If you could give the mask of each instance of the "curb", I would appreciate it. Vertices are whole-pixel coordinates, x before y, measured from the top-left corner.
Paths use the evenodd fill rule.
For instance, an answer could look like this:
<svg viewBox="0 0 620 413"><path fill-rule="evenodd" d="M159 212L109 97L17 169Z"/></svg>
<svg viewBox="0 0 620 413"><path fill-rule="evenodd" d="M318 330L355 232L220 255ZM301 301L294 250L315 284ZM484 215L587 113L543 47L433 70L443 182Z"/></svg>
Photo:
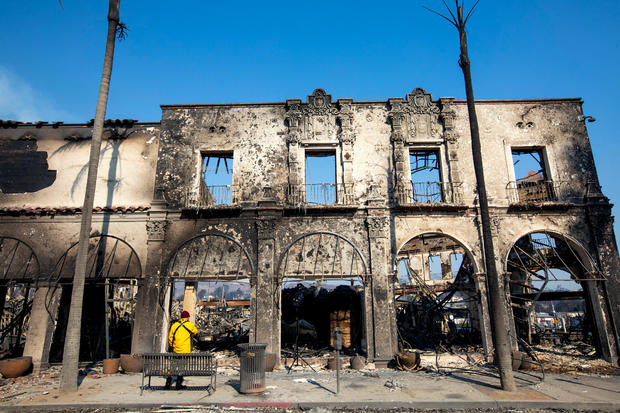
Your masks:
<svg viewBox="0 0 620 413"><path fill-rule="evenodd" d="M609 411L620 411L620 403L608 402L582 402L578 403L539 401L502 401L482 401L478 402L456 401L385 402L313 402L261 401L176 404L146 403L123 403L115 404L111 403L101 404L94 403L84 404L32 405L10 406L0 406L0 411L7 412L16 412L91 409L116 409L120 408L131 409L166 408L201 408L216 407L238 409L254 409L267 408L296 409L306 410L314 408L379 409L407 408L412 409L456 409L460 410L469 409L498 409L502 408L523 409L549 409Z"/></svg>

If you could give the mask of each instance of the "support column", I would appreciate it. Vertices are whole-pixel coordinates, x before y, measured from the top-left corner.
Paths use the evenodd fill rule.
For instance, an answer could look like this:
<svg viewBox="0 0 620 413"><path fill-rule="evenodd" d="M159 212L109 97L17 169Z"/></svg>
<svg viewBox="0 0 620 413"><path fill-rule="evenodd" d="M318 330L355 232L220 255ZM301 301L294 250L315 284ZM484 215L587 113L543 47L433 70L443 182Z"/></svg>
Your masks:
<svg viewBox="0 0 620 413"><path fill-rule="evenodd" d="M367 217L367 221L369 240L370 274L366 287L370 289L372 310L372 333L374 354L370 355L378 365L387 365L397 350L397 341L395 340L396 328L392 290L390 282L390 245L389 240L390 228L389 217L376 215ZM380 210L371 212L381 213L384 211Z"/></svg>
<svg viewBox="0 0 620 413"><path fill-rule="evenodd" d="M187 310L190 314L189 322L195 323L196 317L197 292L198 282L191 282L187 281L185 284L183 306L182 310ZM224 284L222 287L222 294L225 290Z"/></svg>
<svg viewBox="0 0 620 413"><path fill-rule="evenodd" d="M58 288L54 289L49 287L38 287L35 292L30 317L26 340L23 355L32 357L33 367L33 373L37 373L42 370L49 368L49 357L60 300L62 289ZM46 300L50 301L46 308Z"/></svg>
<svg viewBox="0 0 620 413"><path fill-rule="evenodd" d="M600 321L604 324L596 327L600 335L609 336L602 341L608 343L609 348L602 353L609 353L607 361L618 365L620 353L620 260L613 227L614 218L611 214L611 207L607 199L601 193L600 197L590 196L587 201L594 204L587 208L591 234L593 234L593 241L599 268L605 281L597 283L597 299L600 310ZM598 194L600 189L597 185ZM596 277L597 273L592 275Z"/></svg>
<svg viewBox="0 0 620 413"><path fill-rule="evenodd" d="M586 281L582 283L586 299L589 303L588 307L591 309L594 323L596 339L600 348L601 356L607 361L617 365L618 363L618 356L615 350L615 346L613 342L613 335L604 310L604 301L602 295L599 290L597 281Z"/></svg>
<svg viewBox="0 0 620 413"><path fill-rule="evenodd" d="M169 298L166 287L161 281L165 279L161 273L163 243L165 238L165 232L168 222L160 216L153 220L153 215L157 216L153 210L151 219L145 223L148 235L147 244L148 244L145 276L140 280L137 298L136 311L132 336L132 353L138 353L158 351L165 347L167 323Z"/></svg>
<svg viewBox="0 0 620 413"><path fill-rule="evenodd" d="M257 240L257 273L252 294L253 300L252 313L253 330L251 336L251 341L267 344L267 352L275 354L279 359L281 342L280 337L280 300L276 270L276 252L275 230L278 212L271 210L260 211L256 222ZM275 206L275 199L265 197L259 203L259 207ZM271 191L265 191L266 196Z"/></svg>

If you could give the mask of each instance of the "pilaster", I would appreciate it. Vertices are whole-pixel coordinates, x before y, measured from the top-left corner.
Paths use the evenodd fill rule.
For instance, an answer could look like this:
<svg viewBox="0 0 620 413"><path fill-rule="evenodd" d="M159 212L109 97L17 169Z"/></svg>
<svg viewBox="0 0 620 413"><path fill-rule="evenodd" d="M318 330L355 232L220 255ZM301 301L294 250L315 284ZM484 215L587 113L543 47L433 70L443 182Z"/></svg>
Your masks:
<svg viewBox="0 0 620 413"><path fill-rule="evenodd" d="M32 357L33 367L33 372L36 373L49 367L49 357L60 300L62 290L59 288L55 289L50 287L38 287L35 292L30 317L30 323L28 329L23 355Z"/></svg>
<svg viewBox="0 0 620 413"><path fill-rule="evenodd" d="M168 327L169 288L166 275L161 273L163 261L162 253L167 229L169 222L166 218L165 204L159 200L153 200L150 220L146 222L147 240L147 254L145 276L139 281L134 328L132 334L132 353L159 351L166 346L165 332Z"/></svg>
<svg viewBox="0 0 620 413"><path fill-rule="evenodd" d="M390 280L390 244L389 240L390 228L389 216L384 214L384 210L373 210L373 215L367 217L367 225L369 241L370 275L366 285L371 295L371 308L367 310L367 315L372 321L372 348L373 354L368 354L378 363L383 364L391 360L397 349L395 317L394 312L393 295Z"/></svg>

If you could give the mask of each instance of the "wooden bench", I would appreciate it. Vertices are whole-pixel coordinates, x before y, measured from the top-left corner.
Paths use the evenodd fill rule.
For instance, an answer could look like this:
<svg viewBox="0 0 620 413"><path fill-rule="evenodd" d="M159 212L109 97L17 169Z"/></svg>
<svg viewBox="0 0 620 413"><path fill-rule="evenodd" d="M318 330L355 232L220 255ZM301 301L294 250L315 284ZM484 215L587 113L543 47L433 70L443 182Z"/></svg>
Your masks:
<svg viewBox="0 0 620 413"><path fill-rule="evenodd" d="M177 353L145 353L141 355L143 359L143 367L141 395L145 387L144 380L148 376L148 387L151 388L151 376L158 376L165 377L172 376L211 376L210 384L206 387L210 396L215 391L216 387L217 362L211 353L191 353L187 354Z"/></svg>

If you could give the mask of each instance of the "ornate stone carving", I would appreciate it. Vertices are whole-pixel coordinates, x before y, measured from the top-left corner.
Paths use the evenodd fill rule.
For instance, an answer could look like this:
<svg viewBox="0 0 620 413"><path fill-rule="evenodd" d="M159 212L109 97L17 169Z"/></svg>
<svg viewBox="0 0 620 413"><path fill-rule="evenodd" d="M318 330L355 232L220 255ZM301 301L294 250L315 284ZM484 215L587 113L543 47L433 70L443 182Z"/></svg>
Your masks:
<svg viewBox="0 0 620 413"><path fill-rule="evenodd" d="M256 221L256 226L258 234L258 239L273 239L275 236L275 219L262 219Z"/></svg>
<svg viewBox="0 0 620 413"><path fill-rule="evenodd" d="M339 99L340 109L337 116L340 122L341 126L340 131L338 137L340 142L344 145L352 145L355 141L356 137L353 126L353 112L351 104L353 99Z"/></svg>
<svg viewBox="0 0 620 413"><path fill-rule="evenodd" d="M297 130L291 130L293 131L289 131L289 133L287 137L287 143L291 144L292 145L296 145L300 143L301 141L301 135L299 131Z"/></svg>
<svg viewBox="0 0 620 413"><path fill-rule="evenodd" d="M376 217L367 217L366 221L370 238L387 238L388 226L389 222L388 217Z"/></svg>
<svg viewBox="0 0 620 413"><path fill-rule="evenodd" d="M499 230L501 223L501 218L498 216L493 216L490 218L490 222L493 230L497 233L499 232Z"/></svg>
<svg viewBox="0 0 620 413"><path fill-rule="evenodd" d="M300 131L302 115L300 107L302 102L298 99L292 99L287 101L287 108L286 119L288 123L289 131L287 138L287 143L295 145L301 142L301 135Z"/></svg>
<svg viewBox="0 0 620 413"><path fill-rule="evenodd" d="M439 132L438 128L439 116L440 111L438 105L432 102L431 94L427 93L423 88L415 88L407 97L406 103L400 98L395 98L389 99L391 109L388 115L391 118L393 134L391 140L399 142L402 136L405 142L412 143L417 139L433 138L437 137Z"/></svg>
<svg viewBox="0 0 620 413"><path fill-rule="evenodd" d="M456 112L453 106L453 98L440 98L440 102L442 107L441 114L441 118L443 123L444 131L444 136L447 141L451 143L455 143L457 141L458 137L455 131L455 126Z"/></svg>
<svg viewBox="0 0 620 413"><path fill-rule="evenodd" d="M166 229L169 223L169 220L150 220L146 222L147 236L147 241L164 241L165 237Z"/></svg>
<svg viewBox="0 0 620 413"><path fill-rule="evenodd" d="M432 97L430 93L426 93L425 89L418 87L413 90L411 94L407 94L407 102L409 106L411 113L418 114L437 114L440 112L438 106L432 102Z"/></svg>
<svg viewBox="0 0 620 413"><path fill-rule="evenodd" d="M324 90L319 88L314 90L312 94L307 97L308 101L308 105L304 107L306 114L313 115L321 115L336 114L336 110L333 106L331 102L331 95L327 94Z"/></svg>
<svg viewBox="0 0 620 413"><path fill-rule="evenodd" d="M336 117L339 112L331 100L331 95L326 94L324 90L320 89L316 89L313 94L308 96L306 104L302 104L301 100L297 99L291 99L287 100L287 111L286 118L288 122L289 130L287 141L293 145L304 142L313 140L317 140L322 142L336 139ZM350 140L350 134L345 138Z"/></svg>

